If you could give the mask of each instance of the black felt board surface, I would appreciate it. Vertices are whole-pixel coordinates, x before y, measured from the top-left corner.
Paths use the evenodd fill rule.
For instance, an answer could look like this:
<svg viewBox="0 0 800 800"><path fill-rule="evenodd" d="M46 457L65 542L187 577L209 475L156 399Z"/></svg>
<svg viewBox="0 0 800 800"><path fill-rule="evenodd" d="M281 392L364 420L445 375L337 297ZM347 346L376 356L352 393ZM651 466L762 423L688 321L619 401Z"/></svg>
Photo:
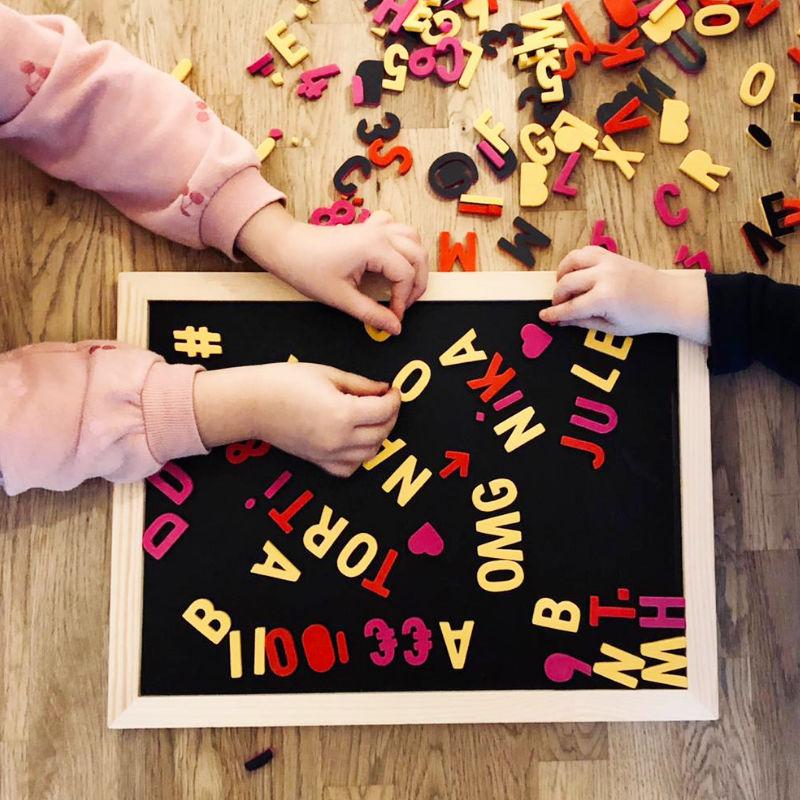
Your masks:
<svg viewBox="0 0 800 800"><path fill-rule="evenodd" d="M403 437L408 446L383 464L343 481L273 448L267 455L232 466L223 449L180 463L194 480L194 492L180 508L147 484L146 523L165 512L178 512L190 527L159 562L145 555L141 683L142 695L502 689L620 689L604 678L577 673L569 683L555 685L543 673L544 658L562 651L591 663L600 659L600 643L608 642L638 655L640 643L683 633L642 629L636 620L604 619L596 629L588 626L589 595L615 606L617 588L629 588L633 606L639 595L682 596L676 339L654 335L638 337L624 362L584 347L585 330L547 327L555 340L537 360L521 353L520 328L536 319L543 302L419 302L408 312L402 336L379 344L368 337L361 323L312 302L150 302L150 347L171 362L203 363L209 369L287 360L288 354L388 381L411 359L421 359L431 366L432 380L417 400L404 404L392 438ZM520 511L525 581L513 591L490 593L477 586L478 546L488 538L475 532L476 521L492 515L476 511L470 497L477 484L501 477L512 478L520 494L503 512ZM438 356L472 327L477 331L476 346L518 370L510 389L521 388L547 432L509 454L492 427L523 404L496 413L465 381L483 375L489 361L443 368ZM364 575L373 576L388 547L400 553L386 583L391 595L383 599L340 573L335 560L348 535L369 531L379 540L379 555ZM230 615L242 638L243 677L231 679L227 641L215 646L181 618L184 610L202 596ZM289 629L297 645L299 666L290 677L253 674L253 632L257 626ZM350 660L323 673L312 672L302 655L301 632L315 622L346 635ZM409 453L435 474L404 509L380 486ZM308 553L301 540L305 528L319 521L323 503L351 522L345 534L322 560ZM583 612L577 634L531 625L532 606L540 596L576 602ZM575 405L577 395L612 404L620 419L616 429L604 437L570 424ZM190 325L222 333L223 353L202 361L175 352L172 331ZM268 537L303 573L295 584L251 574L251 565L264 561L263 544ZM412 667L401 656L411 638L400 633L403 620L420 616L431 629L433 646L425 665ZM378 616L395 628L399 643L393 663L379 668L370 659L376 639L364 637L364 622ZM464 670L453 670L439 631L440 619L459 629L468 618L476 621ZM412 555L407 538L425 522L432 523L446 542L442 556ZM294 531L287 536L268 518L268 508L283 509L306 488L316 496L293 520ZM573 362L604 376L615 367L622 373L610 395L569 374ZM595 472L589 455L560 445L562 434L597 441L605 447L606 463ZM471 453L469 477L439 478L447 449ZM293 479L269 502L262 493L287 468ZM245 508L247 498L256 498L254 509ZM639 687L667 688L640 682Z"/></svg>

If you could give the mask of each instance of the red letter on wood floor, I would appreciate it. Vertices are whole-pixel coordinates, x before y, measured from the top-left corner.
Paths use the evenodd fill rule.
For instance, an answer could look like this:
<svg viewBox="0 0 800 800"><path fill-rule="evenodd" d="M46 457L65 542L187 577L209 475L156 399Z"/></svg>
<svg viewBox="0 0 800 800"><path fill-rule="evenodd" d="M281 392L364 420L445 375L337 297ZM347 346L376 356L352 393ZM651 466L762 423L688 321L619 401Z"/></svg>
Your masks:
<svg viewBox="0 0 800 800"><path fill-rule="evenodd" d="M477 236L475 232L469 232L464 243L456 242L452 244L450 232L441 232L439 238L439 272L451 272L456 261L460 263L464 272L476 272L477 244Z"/></svg>

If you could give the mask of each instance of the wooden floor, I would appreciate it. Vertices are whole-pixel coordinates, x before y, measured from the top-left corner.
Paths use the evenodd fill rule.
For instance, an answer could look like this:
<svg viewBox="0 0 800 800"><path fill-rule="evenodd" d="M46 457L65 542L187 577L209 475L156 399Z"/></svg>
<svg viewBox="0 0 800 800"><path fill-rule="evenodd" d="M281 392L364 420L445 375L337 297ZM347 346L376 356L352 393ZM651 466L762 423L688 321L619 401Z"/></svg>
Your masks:
<svg viewBox="0 0 800 800"><path fill-rule="evenodd" d="M96 481L66 495L38 492L0 501L0 796L2 800L153 799L395 800L416 798L566 800L679 800L683 798L791 800L800 794L800 392L757 367L742 375L712 380L712 401L722 719L712 724L584 724L393 728L110 732L105 726L109 553L109 487ZM787 58L786 48L800 44L797 0L785 0L778 16L754 31L743 28L728 38L705 40L709 66L696 78L682 74L663 53L655 52L646 65L673 85L691 107L691 138L684 146L659 145L653 128L624 136L624 146L648 153L630 184L614 166L583 158L572 181L581 187L575 201L558 196L525 216L554 238L536 268L551 269L570 248L588 242L593 222L602 217L625 253L666 267L680 244L707 249L718 272L756 268L737 230L747 218L762 225L758 196L777 191L797 197L800 127L789 124L791 92L800 90L800 68ZM173 0L72 0L9 0L22 11L67 13L77 18L91 39L113 38L166 71L185 55L196 63L187 83L212 103L222 119L257 144L275 126L287 133L263 169L270 180L284 188L298 217L335 199L329 178L345 157L363 151L353 132L360 116L378 119L379 111L355 112L347 99L355 64L380 52L358 0L320 0L305 23L291 26L310 47L314 66L337 61L344 75L313 105L293 95L299 68L287 72L283 90L245 73L244 67L267 49L262 32L281 15L290 21L294 0ZM115 335L115 278L121 270L234 269L214 252L197 254L134 227L98 198L49 178L15 158L0 153L0 346L5 349L43 340L71 340ZM522 118L514 101L526 78L514 76L505 51L496 61L484 61L470 91L410 81L404 94L385 103L403 119L401 139L414 152L415 168L403 179L386 170L364 188L367 208L385 208L419 226L434 258L439 230L462 236L473 224L429 193L425 176L432 159L451 148L474 152L473 118L489 107L513 137ZM502 220L477 224L482 270L516 268L494 243L511 230L518 179L499 185L484 172L475 192L502 193L508 206ZM631 76L605 72L596 64L576 77L574 111L587 118ZM714 196L679 174L676 167L689 147L705 149L733 171ZM656 217L650 200L656 184L677 179L692 216L680 231L667 229ZM776 67L776 88L765 106L750 110L738 100L738 85L748 65L763 59ZM800 282L800 235L793 235L767 269L777 279ZM600 0L572 0L594 34L605 32ZM278 750L272 765L250 776L241 762L270 743ZM759 122L774 138L771 152L760 151L743 133L749 121ZM501 0L497 21L510 21L533 4ZM289 147L290 136L301 137L300 148Z"/></svg>

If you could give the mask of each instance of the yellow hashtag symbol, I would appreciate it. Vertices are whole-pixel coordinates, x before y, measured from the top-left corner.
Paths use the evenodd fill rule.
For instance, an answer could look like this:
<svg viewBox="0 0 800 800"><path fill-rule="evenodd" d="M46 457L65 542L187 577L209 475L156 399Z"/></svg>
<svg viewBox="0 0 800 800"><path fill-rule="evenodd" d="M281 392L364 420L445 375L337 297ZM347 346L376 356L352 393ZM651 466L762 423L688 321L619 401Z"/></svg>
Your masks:
<svg viewBox="0 0 800 800"><path fill-rule="evenodd" d="M202 326L197 330L191 325L182 330L173 330L173 336L175 340L174 347L175 351L186 353L190 358L198 355L203 358L207 358L214 354L219 354L223 352L221 344L222 338L220 333L209 332L207 326Z"/></svg>

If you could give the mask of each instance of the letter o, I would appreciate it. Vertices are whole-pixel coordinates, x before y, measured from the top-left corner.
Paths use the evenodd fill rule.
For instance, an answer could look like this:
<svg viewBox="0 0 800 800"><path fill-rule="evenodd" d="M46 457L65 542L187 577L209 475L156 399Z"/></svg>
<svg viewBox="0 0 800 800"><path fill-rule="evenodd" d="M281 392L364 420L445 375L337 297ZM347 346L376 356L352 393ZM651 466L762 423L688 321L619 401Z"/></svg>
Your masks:
<svg viewBox="0 0 800 800"><path fill-rule="evenodd" d="M752 65L747 71L741 82L739 93L741 101L751 107L756 107L764 103L770 95L775 83L775 70L771 65L761 62ZM753 85L758 75L763 75L763 82L758 92L753 95Z"/></svg>
<svg viewBox="0 0 800 800"><path fill-rule="evenodd" d="M725 4L717 4L699 8L693 16L694 25L697 32L704 36L711 37L715 37L727 35L733 32L739 26L740 16L738 9L733 6ZM721 25L710 25L706 24L706 19L725 15L729 20Z"/></svg>
<svg viewBox="0 0 800 800"><path fill-rule="evenodd" d="M491 592L502 592L512 590L520 586L524 578L523 566L518 562L507 560L493 560L480 565L477 575L478 584L483 590ZM497 572L507 572L511 575L506 578L490 578L489 576Z"/></svg>
<svg viewBox="0 0 800 800"><path fill-rule="evenodd" d="M291 632L285 628L277 628L270 631L265 638L265 649L270 669L277 677L287 677L293 674L298 665L298 658L295 643ZM277 641L280 641L284 654L283 660L277 648Z"/></svg>
<svg viewBox="0 0 800 800"><path fill-rule="evenodd" d="M370 534L361 532L355 535L343 547L337 559L337 567L344 576L351 578L356 577L364 572L377 554L378 546L376 539ZM364 554L360 556L354 565L350 565L351 558L358 548L363 546L365 550Z"/></svg>
<svg viewBox="0 0 800 800"><path fill-rule="evenodd" d="M413 360L408 363L398 372L393 381L392 386L400 389L401 402L410 402L416 399L427 386L431 377L431 370L426 362L419 360ZM403 388L414 372L420 372L419 377L412 387L406 391Z"/></svg>
<svg viewBox="0 0 800 800"><path fill-rule="evenodd" d="M328 628L321 624L311 624L303 632L301 638L303 650L310 668L316 673L324 673L330 670L336 662L336 657L331 634Z"/></svg>

